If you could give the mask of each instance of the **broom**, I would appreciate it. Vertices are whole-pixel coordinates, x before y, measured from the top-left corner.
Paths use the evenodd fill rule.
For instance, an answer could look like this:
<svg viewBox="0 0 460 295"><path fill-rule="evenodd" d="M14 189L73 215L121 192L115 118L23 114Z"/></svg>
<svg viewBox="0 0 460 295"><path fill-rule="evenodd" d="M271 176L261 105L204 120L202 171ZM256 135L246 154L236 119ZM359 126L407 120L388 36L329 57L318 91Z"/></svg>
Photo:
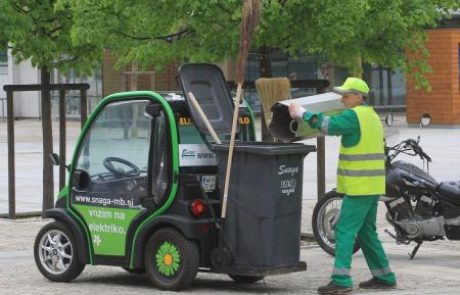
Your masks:
<svg viewBox="0 0 460 295"><path fill-rule="evenodd" d="M244 75L247 58L250 47L251 36L255 30L258 23L260 12L260 4L259 0L244 0L243 4L242 17L240 27L240 36L239 53L237 63L236 73L237 91L233 117L231 134L225 181L221 214L222 222L225 218L226 214L228 194L230 175L233 153L238 115L240 102L242 97L242 85L244 81Z"/></svg>
<svg viewBox="0 0 460 295"><path fill-rule="evenodd" d="M265 123L268 128L271 121L272 117L271 107L277 102L291 98L290 91L291 84L288 78L283 78L260 78L255 81L256 88L261 104L265 120Z"/></svg>

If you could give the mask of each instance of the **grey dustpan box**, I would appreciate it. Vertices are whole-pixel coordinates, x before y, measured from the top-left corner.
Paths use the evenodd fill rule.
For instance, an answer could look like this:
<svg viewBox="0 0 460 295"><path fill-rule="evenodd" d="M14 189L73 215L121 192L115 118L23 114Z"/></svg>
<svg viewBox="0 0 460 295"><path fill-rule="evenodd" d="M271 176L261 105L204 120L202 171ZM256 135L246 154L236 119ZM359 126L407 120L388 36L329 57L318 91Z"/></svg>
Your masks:
<svg viewBox="0 0 460 295"><path fill-rule="evenodd" d="M210 134L204 122L190 100L189 92L192 92L213 128L219 136L231 133L231 129L233 117L234 103L228 85L220 68L214 64L200 63L194 63L190 64L185 64L180 68L179 73L180 80L186 101L195 125L202 134L206 135Z"/></svg>
<svg viewBox="0 0 460 295"><path fill-rule="evenodd" d="M284 142L288 142L321 136L321 133L317 130L312 128L305 122L301 119L295 120L291 119L288 108L291 103L296 103L307 109L307 110L315 113L322 112L330 116L340 113L345 107L341 101L341 95L331 92L310 96L287 100L276 103L272 108L272 120L269 127L270 131L274 137Z"/></svg>

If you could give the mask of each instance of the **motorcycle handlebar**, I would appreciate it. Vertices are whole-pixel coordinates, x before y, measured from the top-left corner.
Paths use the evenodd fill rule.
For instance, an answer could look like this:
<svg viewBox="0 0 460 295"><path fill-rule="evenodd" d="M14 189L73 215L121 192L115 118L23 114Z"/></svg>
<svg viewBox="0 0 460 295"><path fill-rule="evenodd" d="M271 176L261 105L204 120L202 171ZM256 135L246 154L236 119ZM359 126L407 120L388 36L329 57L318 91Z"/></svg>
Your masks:
<svg viewBox="0 0 460 295"><path fill-rule="evenodd" d="M425 158L428 162L431 162L431 157L429 156L420 148L420 149L419 153L421 157Z"/></svg>
<svg viewBox="0 0 460 295"><path fill-rule="evenodd" d="M416 141L412 139L410 139L410 143L415 153L416 152L422 159L426 159L429 162L431 162L431 157L430 157L427 155Z"/></svg>
<svg viewBox="0 0 460 295"><path fill-rule="evenodd" d="M408 139L401 142L401 143L396 146L392 148L387 148L387 155L390 150L394 150L398 152L391 157L391 159L394 159L399 153L403 151L402 149L407 148L409 148L414 151L414 155L418 155L423 159L427 160L428 162L432 161L430 156L427 155L419 145L418 142L413 139Z"/></svg>

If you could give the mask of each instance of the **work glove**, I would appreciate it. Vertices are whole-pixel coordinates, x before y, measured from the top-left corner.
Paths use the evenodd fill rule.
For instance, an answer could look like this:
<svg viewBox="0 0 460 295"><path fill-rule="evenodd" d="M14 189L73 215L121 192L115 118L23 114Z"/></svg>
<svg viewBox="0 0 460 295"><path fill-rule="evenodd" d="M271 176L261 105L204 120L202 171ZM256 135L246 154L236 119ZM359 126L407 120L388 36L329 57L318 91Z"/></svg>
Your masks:
<svg viewBox="0 0 460 295"><path fill-rule="evenodd" d="M303 118L304 113L307 111L307 110L298 104L297 103L293 103L289 105L289 113L291 118L294 119L294 120Z"/></svg>

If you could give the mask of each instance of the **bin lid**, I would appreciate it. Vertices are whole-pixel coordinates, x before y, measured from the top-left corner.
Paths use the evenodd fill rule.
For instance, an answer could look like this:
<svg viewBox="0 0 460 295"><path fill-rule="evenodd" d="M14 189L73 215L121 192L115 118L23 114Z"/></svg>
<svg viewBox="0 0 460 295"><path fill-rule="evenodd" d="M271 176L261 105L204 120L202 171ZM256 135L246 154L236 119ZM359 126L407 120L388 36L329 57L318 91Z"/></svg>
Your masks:
<svg viewBox="0 0 460 295"><path fill-rule="evenodd" d="M307 145L299 143L284 143L262 142L236 142L234 148L235 152L242 152L259 154L264 155L280 155L297 154L306 155L317 150L314 145ZM229 147L229 143L226 142L221 144L212 144L211 146L214 151L228 151Z"/></svg>
<svg viewBox="0 0 460 295"><path fill-rule="evenodd" d="M217 65L205 63L192 63L182 65L179 70L179 75L187 106L188 106L193 121L199 132L205 135L210 135L210 133L201 117L190 100L189 93L191 91L211 124L218 136L229 134L231 133L234 107L234 103L227 83L221 70ZM236 132L239 133L239 127Z"/></svg>

